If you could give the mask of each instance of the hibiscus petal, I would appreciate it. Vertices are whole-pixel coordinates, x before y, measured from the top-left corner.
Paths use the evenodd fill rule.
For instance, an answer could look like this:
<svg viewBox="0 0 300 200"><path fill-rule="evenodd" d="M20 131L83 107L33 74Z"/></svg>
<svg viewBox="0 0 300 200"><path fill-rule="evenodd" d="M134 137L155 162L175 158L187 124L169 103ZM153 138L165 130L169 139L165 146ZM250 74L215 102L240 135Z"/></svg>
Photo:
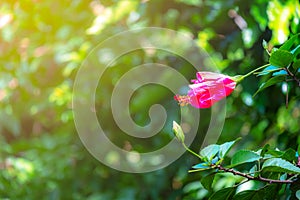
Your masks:
<svg viewBox="0 0 300 200"><path fill-rule="evenodd" d="M197 75L197 80L193 80L190 82L195 83L190 85L189 84L190 89L188 92L187 97L189 97L184 99L185 102L188 103L197 108L209 108L215 103L219 101L232 93L236 86L236 82L233 80L228 76L211 72L197 72L196 77ZM183 101L183 98L177 101L179 101L181 105Z"/></svg>

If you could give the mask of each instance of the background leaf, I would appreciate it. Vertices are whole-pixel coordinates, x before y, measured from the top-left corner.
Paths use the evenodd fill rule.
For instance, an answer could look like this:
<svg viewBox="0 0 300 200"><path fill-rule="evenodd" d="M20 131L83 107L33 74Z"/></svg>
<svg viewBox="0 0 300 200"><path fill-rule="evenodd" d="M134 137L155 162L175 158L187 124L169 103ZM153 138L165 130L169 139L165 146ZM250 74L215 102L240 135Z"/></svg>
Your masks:
<svg viewBox="0 0 300 200"><path fill-rule="evenodd" d="M210 190L212 189L212 184L214 180L215 176L215 173L212 173L208 175L203 177L201 180L201 183L205 189Z"/></svg>

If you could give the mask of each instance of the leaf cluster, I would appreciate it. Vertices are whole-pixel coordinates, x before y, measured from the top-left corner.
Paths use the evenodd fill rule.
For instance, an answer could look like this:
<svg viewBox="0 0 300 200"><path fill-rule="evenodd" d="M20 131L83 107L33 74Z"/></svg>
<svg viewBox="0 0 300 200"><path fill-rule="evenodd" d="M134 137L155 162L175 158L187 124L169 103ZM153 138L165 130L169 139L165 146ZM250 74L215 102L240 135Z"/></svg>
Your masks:
<svg viewBox="0 0 300 200"><path fill-rule="evenodd" d="M254 95L254 96L258 93L269 87L278 83L288 82L291 81L295 81L298 86L300 86L299 76L300 68L300 34L296 34L288 40L279 48L273 48L270 54L269 63L265 69L257 74L259 76L269 76L263 80L259 88ZM264 45L267 52L267 46Z"/></svg>
<svg viewBox="0 0 300 200"><path fill-rule="evenodd" d="M218 175L225 173L230 173L241 178L236 180L235 184L229 187L218 190L212 193L209 199L213 200L222 199L237 199L241 198L246 199L271 199L278 196L286 195L290 197L297 196L300 190L291 189L299 185L299 180L300 168L298 165L298 153L293 149L288 149L284 151L281 151L277 149L272 149L269 145L265 145L264 147L254 151L244 149L235 151L233 155L227 156L230 149L233 147L237 140L219 145L215 144L206 147L200 151L200 155L203 156L202 162L193 166L193 169L189 172L198 172L203 175L201 181L204 188L209 191L213 191L215 185L218 180ZM259 187L247 186L247 182L257 182L261 183ZM225 157L230 157L226 159Z"/></svg>

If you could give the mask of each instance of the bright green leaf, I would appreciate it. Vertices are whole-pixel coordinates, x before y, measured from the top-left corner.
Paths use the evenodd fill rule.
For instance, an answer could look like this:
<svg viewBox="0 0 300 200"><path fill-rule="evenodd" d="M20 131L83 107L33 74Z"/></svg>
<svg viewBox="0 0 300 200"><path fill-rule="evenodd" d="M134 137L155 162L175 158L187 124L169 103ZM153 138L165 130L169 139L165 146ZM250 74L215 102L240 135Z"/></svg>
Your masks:
<svg viewBox="0 0 300 200"><path fill-rule="evenodd" d="M289 173L300 174L300 168L287 161L280 158L272 158L267 160L266 160L263 165L262 168L265 172L266 171L278 172Z"/></svg>
<svg viewBox="0 0 300 200"><path fill-rule="evenodd" d="M280 50L280 49L272 53L269 60L270 64L279 67L286 67L293 61L294 57L292 53L286 50Z"/></svg>
<svg viewBox="0 0 300 200"><path fill-rule="evenodd" d="M208 161L210 161L216 156L220 149L220 146L216 144L211 144L213 145L210 145L206 147L200 151L200 155L204 157L205 159L206 157Z"/></svg>
<svg viewBox="0 0 300 200"><path fill-rule="evenodd" d="M284 43L279 49L282 50L287 50L289 51L290 49L294 44L297 40L299 37L300 39L300 34L297 34L293 36Z"/></svg>
<svg viewBox="0 0 300 200"><path fill-rule="evenodd" d="M280 70L280 71L273 73L272 76L279 76L288 75L287 71L285 70Z"/></svg>
<svg viewBox="0 0 300 200"><path fill-rule="evenodd" d="M233 141L227 142L223 144L220 145L219 150L219 154L220 158L224 158L227 154L229 151L238 140L240 140L240 138L237 139Z"/></svg>
<svg viewBox="0 0 300 200"><path fill-rule="evenodd" d="M200 163L193 166L191 167L194 169L210 169L209 164L205 162L204 163Z"/></svg>
<svg viewBox="0 0 300 200"><path fill-rule="evenodd" d="M280 68L272 65L269 66L265 68L264 69L264 70L258 73L257 76L261 76L266 75L272 72L274 72L280 70Z"/></svg>
<svg viewBox="0 0 300 200"><path fill-rule="evenodd" d="M257 161L260 159L260 155L259 155L256 153L252 151L246 150L241 150L237 152L236 152L232 158L231 161L231 167L234 166L240 165L246 163Z"/></svg>
<svg viewBox="0 0 300 200"><path fill-rule="evenodd" d="M286 79L285 78L284 76L277 76L273 77L266 82L261 84L259 88L253 96L258 95L256 94L260 92L265 89L266 89L266 88L276 84L277 83L282 82Z"/></svg>
<svg viewBox="0 0 300 200"><path fill-rule="evenodd" d="M298 46L294 48L291 52L293 54L295 55L293 56L297 56L300 52L300 45L298 45Z"/></svg>

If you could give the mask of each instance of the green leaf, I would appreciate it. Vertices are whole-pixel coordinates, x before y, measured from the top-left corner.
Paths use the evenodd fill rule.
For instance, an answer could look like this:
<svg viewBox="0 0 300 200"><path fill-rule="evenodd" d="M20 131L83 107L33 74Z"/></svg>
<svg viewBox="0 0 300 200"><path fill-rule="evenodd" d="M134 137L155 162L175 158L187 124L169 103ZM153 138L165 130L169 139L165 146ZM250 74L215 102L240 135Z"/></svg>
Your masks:
<svg viewBox="0 0 300 200"><path fill-rule="evenodd" d="M213 188L211 187L214 180L215 174L216 173L212 173L208 175L201 178L201 183L204 188L208 190L210 190Z"/></svg>
<svg viewBox="0 0 300 200"><path fill-rule="evenodd" d="M231 160L231 164L230 167L236 166L239 165L246 163L257 161L260 159L260 155L259 155L256 153L252 151L246 150L241 150L237 152L233 155L233 156Z"/></svg>
<svg viewBox="0 0 300 200"><path fill-rule="evenodd" d="M210 196L209 200L231 200L235 193L236 189L235 187L228 187L230 188L225 188L218 191L212 194L212 196Z"/></svg>
<svg viewBox="0 0 300 200"><path fill-rule="evenodd" d="M233 200L255 200L264 199L264 195L261 195L263 194L255 190L245 190L247 191L243 191L234 195Z"/></svg>
<svg viewBox="0 0 300 200"><path fill-rule="evenodd" d="M202 163L197 164L191 167L194 169L210 169L210 167L208 163L204 162Z"/></svg>
<svg viewBox="0 0 300 200"><path fill-rule="evenodd" d="M293 54L295 55L293 56L297 56L300 52L300 45L298 45L298 46L294 48L291 52Z"/></svg>
<svg viewBox="0 0 300 200"><path fill-rule="evenodd" d="M253 96L255 96L260 92L267 88L268 87L269 87L277 83L282 82L285 80L285 76L276 76L274 77L273 77L266 82L261 84L259 88Z"/></svg>
<svg viewBox="0 0 300 200"><path fill-rule="evenodd" d="M298 200L300 200L300 190L298 190L295 194Z"/></svg>
<svg viewBox="0 0 300 200"><path fill-rule="evenodd" d="M233 198L235 200L258 200L256 199L271 200L276 199L278 190L278 185L274 185L268 185L258 190L246 190L236 194Z"/></svg>
<svg viewBox="0 0 300 200"><path fill-rule="evenodd" d="M285 70L280 70L280 71L273 73L272 76L279 76L288 75L287 71Z"/></svg>
<svg viewBox="0 0 300 200"><path fill-rule="evenodd" d="M249 174L252 176L257 177L259 174L257 165L255 165L249 170Z"/></svg>
<svg viewBox="0 0 300 200"><path fill-rule="evenodd" d="M276 66L271 65L265 68L264 69L264 70L258 73L257 76L261 76L269 74L269 73L277 71L281 69L281 68L276 67Z"/></svg>
<svg viewBox="0 0 300 200"><path fill-rule="evenodd" d="M287 149L281 157L283 159L291 162L295 161L295 162L297 161L296 152L294 149L288 148L290 149Z"/></svg>
<svg viewBox="0 0 300 200"><path fill-rule="evenodd" d="M269 144L266 144L261 151L260 154L261 157L264 157L265 153L269 150L270 146Z"/></svg>
<svg viewBox="0 0 300 200"><path fill-rule="evenodd" d="M219 156L215 156L211 161L211 164L215 165L219 160L220 162L220 157Z"/></svg>
<svg viewBox="0 0 300 200"><path fill-rule="evenodd" d="M235 143L237 141L241 139L239 138L233 141L227 142L223 144L219 145L215 144L210 145L206 147L200 151L200 155L205 158L205 161L212 163L213 160L214 162L214 164L219 160L222 158L224 158ZM218 157L216 159L215 157L218 153Z"/></svg>
<svg viewBox="0 0 300 200"><path fill-rule="evenodd" d="M240 138L237 139L233 141L227 142L220 145L219 150L219 154L220 158L224 158L233 146L239 139L240 141Z"/></svg>
<svg viewBox="0 0 300 200"><path fill-rule="evenodd" d="M267 155L270 155L272 157L277 157L277 158L282 156L284 153L285 152L277 150L269 149L267 153Z"/></svg>
<svg viewBox="0 0 300 200"><path fill-rule="evenodd" d="M278 193L280 186L281 185L271 184L269 185L268 185L259 190L260 194L263 195L265 200L272 200L276 199L277 195L278 197Z"/></svg>
<svg viewBox="0 0 300 200"><path fill-rule="evenodd" d="M292 53L286 50L280 50L280 49L272 53L269 60L270 64L279 67L286 67L293 61L294 57Z"/></svg>
<svg viewBox="0 0 300 200"><path fill-rule="evenodd" d="M290 50L290 49L294 44L297 40L299 37L300 39L300 34L297 34L293 36L284 43L279 49L282 50Z"/></svg>
<svg viewBox="0 0 300 200"><path fill-rule="evenodd" d="M287 161L280 158L272 158L265 161L262 167L263 171L281 172L285 173L289 173L300 174L300 168Z"/></svg>
<svg viewBox="0 0 300 200"><path fill-rule="evenodd" d="M211 144L213 145L210 145L206 147L200 151L200 155L207 159L207 161L210 161L216 156L220 149L220 146L216 144Z"/></svg>
<svg viewBox="0 0 300 200"><path fill-rule="evenodd" d="M298 59L294 61L292 66L294 70L296 70L300 68L300 59Z"/></svg>

